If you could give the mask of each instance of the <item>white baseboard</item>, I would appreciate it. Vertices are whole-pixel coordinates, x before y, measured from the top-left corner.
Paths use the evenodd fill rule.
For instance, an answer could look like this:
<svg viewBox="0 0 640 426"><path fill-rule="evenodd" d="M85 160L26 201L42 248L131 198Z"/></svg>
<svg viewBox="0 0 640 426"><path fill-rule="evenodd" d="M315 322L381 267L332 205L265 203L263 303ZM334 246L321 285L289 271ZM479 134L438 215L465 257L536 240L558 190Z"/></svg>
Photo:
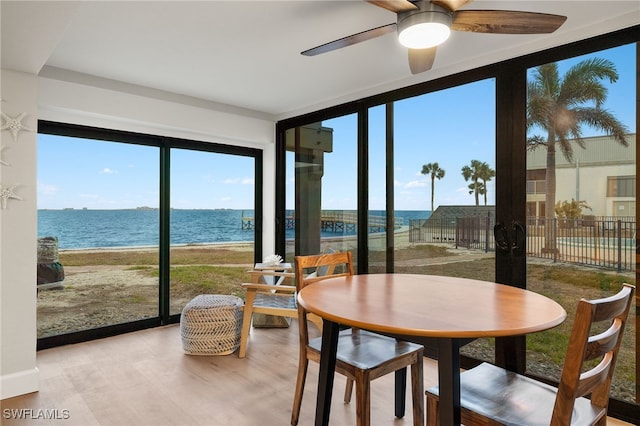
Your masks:
<svg viewBox="0 0 640 426"><path fill-rule="evenodd" d="M37 367L33 367L35 368L0 376L0 399L5 399L38 391L39 389L39 371Z"/></svg>

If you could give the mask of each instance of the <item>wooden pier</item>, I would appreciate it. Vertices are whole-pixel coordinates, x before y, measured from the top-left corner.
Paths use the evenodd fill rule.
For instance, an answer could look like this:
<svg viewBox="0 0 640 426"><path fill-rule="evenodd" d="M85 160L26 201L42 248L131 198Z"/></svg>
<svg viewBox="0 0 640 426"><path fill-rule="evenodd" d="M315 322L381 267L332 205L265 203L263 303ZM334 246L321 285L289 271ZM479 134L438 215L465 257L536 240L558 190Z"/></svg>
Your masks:
<svg viewBox="0 0 640 426"><path fill-rule="evenodd" d="M356 212L328 211L321 212L321 231L325 232L355 234L357 228L358 220ZM368 232L385 232L387 228L386 217L382 216L370 215L368 218ZM248 217L242 216L242 229L254 229L254 221L253 217ZM296 220L294 216L287 216L285 222L286 229L294 229ZM394 229L404 226L404 221L401 217L395 219Z"/></svg>
<svg viewBox="0 0 640 426"><path fill-rule="evenodd" d="M246 230L250 230L254 229L255 225L254 223L254 219L251 215L251 217L245 216L243 215L241 219L241 229Z"/></svg>

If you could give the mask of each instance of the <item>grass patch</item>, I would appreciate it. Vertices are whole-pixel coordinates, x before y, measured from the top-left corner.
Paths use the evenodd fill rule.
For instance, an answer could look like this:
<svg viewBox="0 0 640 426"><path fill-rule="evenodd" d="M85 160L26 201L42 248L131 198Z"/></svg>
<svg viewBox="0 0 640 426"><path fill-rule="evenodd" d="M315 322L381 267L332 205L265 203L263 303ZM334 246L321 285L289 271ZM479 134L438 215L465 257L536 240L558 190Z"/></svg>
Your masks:
<svg viewBox="0 0 640 426"><path fill-rule="evenodd" d="M399 262L414 259L455 256L455 253L446 247L430 244L421 244L397 249L394 252L394 261ZM369 254L369 262L384 262L386 259L386 250L379 251L371 250ZM354 258L357 258L357 251L353 251Z"/></svg>
<svg viewBox="0 0 640 426"><path fill-rule="evenodd" d="M116 265L155 266L159 264L159 252L154 250L143 250L139 251L125 250L107 250L103 251L64 251L59 253L59 261L66 266ZM253 264L253 251L247 251L218 248L214 246L193 248L189 247L173 248L170 253L170 261L172 265L221 264Z"/></svg>
<svg viewBox="0 0 640 426"><path fill-rule="evenodd" d="M172 297L185 298L192 297L197 294L215 294L232 295L240 297L244 300L245 294L241 284L247 281L246 267L231 267L203 265L188 265L186 266L177 266L170 268L170 290ZM157 277L158 273L157 269L150 269L144 272L151 277Z"/></svg>

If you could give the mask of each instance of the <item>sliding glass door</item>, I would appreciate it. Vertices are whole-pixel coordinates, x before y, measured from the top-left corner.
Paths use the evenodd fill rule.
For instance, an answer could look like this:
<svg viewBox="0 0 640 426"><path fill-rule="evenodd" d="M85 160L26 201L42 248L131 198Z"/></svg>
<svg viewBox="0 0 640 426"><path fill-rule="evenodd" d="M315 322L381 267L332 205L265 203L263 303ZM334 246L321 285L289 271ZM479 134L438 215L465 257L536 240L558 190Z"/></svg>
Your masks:
<svg viewBox="0 0 640 426"><path fill-rule="evenodd" d="M262 215L262 156L260 150L181 140L56 123L40 122L38 139L38 250L37 273L38 348L45 348L178 321L184 305L198 294L226 294L244 297L241 283L247 280L246 270L255 260L256 244L261 245Z"/></svg>
<svg viewBox="0 0 640 426"><path fill-rule="evenodd" d="M527 338L527 367L530 373L558 380L577 302L580 298L593 299L609 296L619 291L623 282L635 283L637 271L636 140L636 44L630 44L573 58L541 65L528 70L528 108L529 124L527 162L527 288L557 300L568 311L568 319L563 325L547 332L533 334ZM615 372L612 394L614 398L631 402L637 398L637 325L636 310L632 308ZM544 114L538 108L541 98L551 102L555 115Z"/></svg>
<svg viewBox="0 0 640 426"><path fill-rule="evenodd" d="M171 152L171 158L170 261L170 315L179 314L186 303L198 294L230 294L244 298L244 291L240 284L247 280L246 270L254 261L255 219L255 191L254 158L243 156L175 148Z"/></svg>

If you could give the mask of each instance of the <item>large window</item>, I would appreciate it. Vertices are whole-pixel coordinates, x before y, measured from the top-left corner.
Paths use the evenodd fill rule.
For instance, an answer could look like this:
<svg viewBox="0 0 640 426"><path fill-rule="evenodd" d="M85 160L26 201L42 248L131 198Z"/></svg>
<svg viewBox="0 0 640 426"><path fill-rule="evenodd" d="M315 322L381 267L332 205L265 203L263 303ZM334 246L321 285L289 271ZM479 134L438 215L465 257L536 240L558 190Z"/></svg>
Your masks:
<svg viewBox="0 0 640 426"><path fill-rule="evenodd" d="M45 134L38 134L38 284L37 321L39 338L97 328L158 316L159 182L159 147L147 146Z"/></svg>
<svg viewBox="0 0 640 426"><path fill-rule="evenodd" d="M287 239L290 243L287 248L286 259L291 262L293 254L312 254L330 251L357 250L357 237L359 230L357 211L358 192L357 177L357 124L355 115L349 115L292 129L287 132L286 142L288 154L287 199Z"/></svg>
<svg viewBox="0 0 640 426"><path fill-rule="evenodd" d="M244 298L244 290L236 284L247 280L246 265L252 263L254 258L255 215L254 208L255 179L253 158L182 149L171 149L171 158L170 263L170 286L171 314L179 314L187 302L199 294L230 294ZM222 260L222 253L227 261Z"/></svg>
<svg viewBox="0 0 640 426"><path fill-rule="evenodd" d="M569 316L563 325L543 333L535 333L527 338L527 368L530 373L558 380L578 298L591 299L605 297L617 292L623 282L636 283L636 148L635 97L629 95L636 92L635 45L628 45L530 68L528 73L529 89L527 105L529 121L527 167L540 183L537 187L546 190L526 193L530 205L528 221L527 287L554 299L564 306ZM636 311L633 307L616 368L612 393L616 399L635 401L637 384L636 363ZM556 114L544 113L536 108L541 98L551 101ZM548 92L548 87L555 87L558 91Z"/></svg>
<svg viewBox="0 0 640 426"><path fill-rule="evenodd" d="M492 227L495 220L496 170L495 147L495 80L489 79L434 92L396 102L394 109L394 203L397 217L402 219L405 233L396 233L396 255L395 270L401 272L466 276L493 281L493 261L489 258L482 261L487 266L480 275L474 267L466 271L452 268L461 258L459 254L473 249L479 261L492 249Z"/></svg>
<svg viewBox="0 0 640 426"><path fill-rule="evenodd" d="M78 341L177 321L185 304L198 294L228 294L244 297L241 282L246 281L246 265L255 262L256 229L261 229L261 181L261 155L258 150L171 139L53 123L41 122L38 138L38 335L40 348Z"/></svg>

